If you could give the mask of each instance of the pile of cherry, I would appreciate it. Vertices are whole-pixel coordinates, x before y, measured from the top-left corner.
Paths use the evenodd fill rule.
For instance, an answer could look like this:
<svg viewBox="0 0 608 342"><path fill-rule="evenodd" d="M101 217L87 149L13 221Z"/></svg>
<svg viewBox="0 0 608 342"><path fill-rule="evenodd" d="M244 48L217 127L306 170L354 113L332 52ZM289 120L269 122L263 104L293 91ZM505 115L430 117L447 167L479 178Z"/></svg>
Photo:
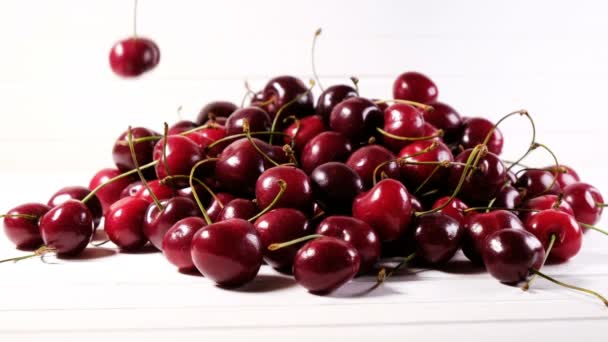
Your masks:
<svg viewBox="0 0 608 342"><path fill-rule="evenodd" d="M355 78L352 85L336 85L323 89L315 104L312 88L320 83L307 85L295 77L283 76L272 79L257 94L251 91L249 105L239 107L231 102L211 102L202 109L196 121L179 121L161 133L142 127L129 128L116 141L112 150L115 167L101 170L92 178L89 187L66 187L54 194L47 204L35 203L22 204L3 215L5 235L19 248L35 250L34 254L9 260L54 253L59 257L79 255L89 244L101 220L108 239L124 251L136 251L149 244L162 251L168 261L183 271L198 271L208 279L225 287L241 286L255 278L263 262L280 271L292 273L297 283L314 293L330 293L358 275L378 274L378 285L395 270L378 267L382 257L400 258L399 268L412 262L434 268L446 264L460 248L471 262L485 267L500 282L516 284L539 276L605 299L596 292L561 283L540 271L545 262L565 262L580 252L584 230L595 229L605 204L599 190L581 181L574 169L556 163L544 168L523 167L523 159L532 151L541 148L553 153L533 137L529 150L516 162L507 163L500 158L504 138L497 124L480 117L462 118L451 106L437 101L438 87L424 74L406 71L395 80L392 100L374 100L360 96ZM528 112L517 111L503 118L526 117L535 126Z"/></svg>

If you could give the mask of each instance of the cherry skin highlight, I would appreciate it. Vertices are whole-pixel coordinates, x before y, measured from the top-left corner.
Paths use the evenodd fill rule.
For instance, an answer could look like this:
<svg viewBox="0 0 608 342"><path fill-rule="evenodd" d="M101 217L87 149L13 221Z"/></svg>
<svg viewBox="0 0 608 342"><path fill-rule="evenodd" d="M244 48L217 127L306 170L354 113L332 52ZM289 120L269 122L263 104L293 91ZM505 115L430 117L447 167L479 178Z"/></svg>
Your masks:
<svg viewBox="0 0 608 342"><path fill-rule="evenodd" d="M164 255L169 262L178 268L181 272L190 272L196 270L192 259L191 250L191 244L195 233L208 224L200 217L188 217L178 221L168 230L163 239L162 244L162 250Z"/></svg>
<svg viewBox="0 0 608 342"><path fill-rule="evenodd" d="M3 222L4 231L8 239L15 245L17 249L26 250L33 250L41 246L43 243L39 227L40 218L52 208L42 203L28 203L15 207L7 212ZM27 215L33 217L20 217L16 215Z"/></svg>
<svg viewBox="0 0 608 342"><path fill-rule="evenodd" d="M146 200L136 197L126 197L114 203L108 210L105 215L104 228L110 240L122 250L129 251L133 251L138 250L144 246L148 241L143 230L143 226L146 212L150 204Z"/></svg>

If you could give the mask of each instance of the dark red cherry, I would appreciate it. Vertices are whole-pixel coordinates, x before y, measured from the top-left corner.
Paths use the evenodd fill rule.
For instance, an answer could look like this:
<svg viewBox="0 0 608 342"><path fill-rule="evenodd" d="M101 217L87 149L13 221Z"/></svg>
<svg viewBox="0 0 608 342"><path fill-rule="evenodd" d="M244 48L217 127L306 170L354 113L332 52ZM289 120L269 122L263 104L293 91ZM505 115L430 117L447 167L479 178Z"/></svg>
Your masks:
<svg viewBox="0 0 608 342"><path fill-rule="evenodd" d="M232 113L238 109L238 106L231 102L225 101L215 101L209 103L202 108L199 113L196 122L198 126L205 124L210 120L215 121L220 118L228 118Z"/></svg>
<svg viewBox="0 0 608 342"><path fill-rule="evenodd" d="M200 217L188 217L178 221L168 230L163 239L162 244L162 250L164 255L170 263L177 267L179 271L188 272L196 270L192 259L191 250L191 244L195 233L208 224Z"/></svg>
<svg viewBox="0 0 608 342"><path fill-rule="evenodd" d="M405 72L397 77L393 85L393 97L397 99L414 101L424 103L434 102L438 96L438 89L434 82L425 75L417 72Z"/></svg>
<svg viewBox="0 0 608 342"><path fill-rule="evenodd" d="M462 126L462 118L456 110L447 104L440 102L433 102L429 104L432 106L433 110L425 111L423 113L424 118L427 123L431 124L438 129L442 129L444 133L443 139L447 143L457 142L461 136ZM424 133L426 137L428 134Z"/></svg>
<svg viewBox="0 0 608 342"><path fill-rule="evenodd" d="M204 206L207 206L211 200L211 195L202 185L195 183L194 188L199 199ZM196 200L191 187L186 187L176 191L175 196L184 197L196 202Z"/></svg>
<svg viewBox="0 0 608 342"><path fill-rule="evenodd" d="M425 262L432 265L442 264L447 262L453 257L460 247L461 238L463 234L463 229L461 225L458 221L446 214L442 213L432 213L416 218L413 228L416 247L416 256Z"/></svg>
<svg viewBox="0 0 608 342"><path fill-rule="evenodd" d="M169 176L174 176L178 175L189 176L194 165L204 159L204 153L193 141L186 137L177 135L166 137L166 143L164 138L158 141L153 152L153 159L160 161L156 164L155 169L158 179L162 180ZM179 188L188 186L188 179L173 179L166 184ZM202 172L196 174L199 178L203 178L205 166L198 168ZM207 168L207 173L210 173L211 168Z"/></svg>
<svg viewBox="0 0 608 342"><path fill-rule="evenodd" d="M330 162L321 165L314 169L310 177L314 196L321 208L327 213L338 213L347 214L351 212L351 206L356 196L363 191L363 184L358 174L345 164L337 162Z"/></svg>
<svg viewBox="0 0 608 342"><path fill-rule="evenodd" d="M419 200L419 199L412 195L410 195L411 202L412 208L412 210L415 214L415 212L419 212L424 210L424 208L422 204Z"/></svg>
<svg viewBox="0 0 608 342"><path fill-rule="evenodd" d="M366 98L358 97L353 97L345 100L337 104L332 111L330 117L330 127L333 131L341 133L353 143L360 143L367 142L369 138L375 135L377 127L382 127L383 121L383 112L372 102Z"/></svg>
<svg viewBox="0 0 608 342"><path fill-rule="evenodd" d="M436 127L431 124L427 122L425 122L423 126L423 136L427 137L430 136L434 136L434 138L428 139L426 140L429 141L435 141L442 142L444 141L440 135L439 136L439 131Z"/></svg>
<svg viewBox="0 0 608 342"><path fill-rule="evenodd" d="M59 256L72 256L78 254L85 249L91 239L94 230L93 217L87 206L78 200L69 199L53 208L43 215L39 223L40 231L44 243L48 248L52 248Z"/></svg>
<svg viewBox="0 0 608 342"><path fill-rule="evenodd" d="M491 275L498 280L504 283L513 284L526 280L530 273L531 268L538 270L542 265L545 255L545 251L539 240L532 234L524 230L502 229L491 234L483 243L481 247L483 258L486 268Z"/></svg>
<svg viewBox="0 0 608 342"><path fill-rule="evenodd" d="M195 266L204 276L222 286L237 286L242 285L251 280L256 276L262 263L262 243L258 234L252 224L245 220L239 219L231 219L203 227L194 234L191 247L191 255Z"/></svg>
<svg viewBox="0 0 608 342"><path fill-rule="evenodd" d="M558 183L554 180L554 176L551 172L545 170L531 169L521 172L514 186L523 190L524 198L528 199L536 197L540 195L553 194L558 194L561 192L561 188Z"/></svg>
<svg viewBox="0 0 608 342"><path fill-rule="evenodd" d="M346 137L339 133L331 131L327 131L319 134L310 140L303 149L300 156L301 166L304 171L309 174L319 165L334 161L342 162L347 160L352 150L352 146Z"/></svg>
<svg viewBox="0 0 608 342"><path fill-rule="evenodd" d="M166 185L162 183L158 180L154 180L147 183L149 187L156 197L160 200L170 199L176 195L176 190L173 188ZM153 203L153 199L148 190L149 189L142 185L139 189L133 196L138 197L145 200L149 203Z"/></svg>
<svg viewBox="0 0 608 342"><path fill-rule="evenodd" d="M508 211L502 210L489 211L491 212L470 214L465 217L464 226L464 232L462 240L462 249L466 257L473 262L479 264L483 262L481 254L483 243L490 234L502 229L524 229L524 225L516 215Z"/></svg>
<svg viewBox="0 0 608 342"><path fill-rule="evenodd" d="M412 138L421 137L424 135L424 124L425 124L422 112L418 109L408 104L397 103L388 107L384 112L384 124L383 128L386 132L396 136ZM385 135L382 138L384 146L395 152L399 152L402 148L412 142L395 139Z"/></svg>
<svg viewBox="0 0 608 342"><path fill-rule="evenodd" d="M247 195L253 193L257 179L265 171L265 161L263 156L261 155L247 138L242 138L232 143L221 152L215 166L215 177L220 183L222 188L236 194L242 194ZM259 148L265 152L269 151L269 145L259 139L253 138L252 141Z"/></svg>
<svg viewBox="0 0 608 342"><path fill-rule="evenodd" d="M377 180L379 180L383 173L389 178L398 179L400 178L400 172L399 165L395 160L396 158L394 154L382 146L378 145L368 145L360 148L351 154L351 155L345 163L350 167L360 176L364 184L364 189L369 189L373 186L374 178L374 172L379 165L385 163L387 163L378 169L376 173Z"/></svg>
<svg viewBox="0 0 608 342"><path fill-rule="evenodd" d="M110 52L109 57L110 66L115 74L122 77L136 77L154 68L160 62L160 51L156 43L149 39L140 37L131 37L115 43Z"/></svg>
<svg viewBox="0 0 608 342"><path fill-rule="evenodd" d="M461 225L463 225L465 220L465 211L470 207L458 198L454 198L450 200L450 196L444 196L435 201L435 202L432 206L432 210L443 206L446 202L450 201L449 204L443 208L438 211L451 217L457 221Z"/></svg>
<svg viewBox="0 0 608 342"><path fill-rule="evenodd" d="M310 115L314 113L314 99L312 93L308 91L307 86L298 78L291 76L280 76L272 79L266 84L262 92L262 101L267 103L262 107L270 114L273 119L279 109L283 107L291 101L298 98L295 102L290 105L282 114L281 120L277 121L280 123L282 119L289 115L293 115L300 117ZM254 98L253 105L261 105Z"/></svg>
<svg viewBox="0 0 608 342"><path fill-rule="evenodd" d="M43 242L40 232L39 225L40 218L52 208L40 203L27 203L16 207L8 211L4 217L4 231L8 239L15 244L16 248L26 250L32 250L41 246ZM17 215L26 215L29 217L21 217Z"/></svg>
<svg viewBox="0 0 608 342"><path fill-rule="evenodd" d="M463 123L462 134L460 141L460 144L466 149L473 148L477 145L483 143L490 131L494 128L494 124L485 118L475 117L466 119ZM500 130L497 127L492 133L487 145L489 151L497 155L501 154L504 142L503 136Z"/></svg>
<svg viewBox="0 0 608 342"><path fill-rule="evenodd" d="M323 294L329 293L342 286L353 278L358 272L360 267L361 259L357 250L349 243L337 238L331 237L322 237L306 243L297 253L294 261L293 272L296 281L302 286L312 293Z"/></svg>
<svg viewBox="0 0 608 342"><path fill-rule="evenodd" d="M368 191L356 197L352 205L352 216L370 224L383 242L395 240L402 236L408 228L412 219L412 209L410 196L404 185L397 181L392 179L384 179L378 183Z"/></svg>
<svg viewBox="0 0 608 342"><path fill-rule="evenodd" d="M150 204L146 200L136 197L126 197L112 204L105 215L104 228L110 240L122 250L137 250L144 246L149 241L144 234L143 227L146 212Z"/></svg>
<svg viewBox="0 0 608 342"><path fill-rule="evenodd" d="M559 165L558 174L556 180L562 189L569 185L576 183L580 181L580 177L579 176L574 169L568 166L564 165ZM557 166L554 165L543 168L553 174Z"/></svg>
<svg viewBox="0 0 608 342"><path fill-rule="evenodd" d="M217 199L213 197L207 209L207 213L212 222L218 221L219 216L225 206L231 201L236 198L229 193L220 192L216 194Z"/></svg>
<svg viewBox="0 0 608 342"><path fill-rule="evenodd" d="M135 197L140 190L145 187L141 181L134 181L124 188L121 193L120 196L121 199L127 197Z"/></svg>
<svg viewBox="0 0 608 342"><path fill-rule="evenodd" d="M549 209L538 213L529 219L526 223L526 229L537 237L541 242L544 248L547 249L552 236L555 236L555 242L549 254L549 260L557 262L563 262L568 260L577 254L580 250L582 243L583 232L580 226L576 221L574 217L562 211L555 209Z"/></svg>
<svg viewBox="0 0 608 342"><path fill-rule="evenodd" d="M208 147L215 142L226 137L226 129L222 126L213 126L198 130L187 135L188 138L198 145L201 150L206 152L207 155L211 157L216 157L230 142L229 140L224 143L220 142L211 148Z"/></svg>
<svg viewBox="0 0 608 342"><path fill-rule="evenodd" d="M371 270L380 257L381 251L381 244L378 236L370 225L358 219L347 216L329 216L320 222L315 233L338 238L350 244L357 249L360 257L360 263L359 274L364 274Z"/></svg>
<svg viewBox="0 0 608 342"><path fill-rule="evenodd" d="M523 200L520 192L514 187L510 185L504 185L499 191L496 195L496 199L493 206L501 208L512 209L518 208L522 204Z"/></svg>
<svg viewBox="0 0 608 342"><path fill-rule="evenodd" d="M222 210L216 220L217 221L223 221L234 218L244 219L247 220L252 217L256 215L259 211L258 205L257 205L252 201L248 199L236 198L227 203Z"/></svg>
<svg viewBox="0 0 608 342"><path fill-rule="evenodd" d="M264 171L257 180L255 189L255 193L258 206L263 209L267 207L275 200L281 189L279 180L285 181L286 186L286 190L274 205L273 208L292 208L297 209L305 213L311 213L313 204L313 193L310 179L301 169L291 166L277 166Z"/></svg>
<svg viewBox="0 0 608 342"><path fill-rule="evenodd" d="M248 107L244 108L238 109L229 116L226 122L225 128L228 136L243 133L244 122L248 123L250 132L266 131L270 130L272 122L271 117L263 109L256 107Z"/></svg>
<svg viewBox="0 0 608 342"><path fill-rule="evenodd" d="M297 153L301 152L307 142L322 132L326 131L325 125L321 117L317 115L313 115L302 118L298 121L291 124L284 131L288 136L284 138L284 142L291 145L292 139L295 139L294 148Z"/></svg>
<svg viewBox="0 0 608 342"><path fill-rule="evenodd" d="M346 85L334 85L325 89L321 94L318 99L316 110L316 114L321 116L325 123L329 124L330 120L330 115L335 106L341 102L347 99L359 96L356 90L350 86Z"/></svg>
<svg viewBox="0 0 608 342"><path fill-rule="evenodd" d="M130 185L132 179L129 177L125 177L114 181L104 186L98 191L96 192L96 196L101 203L104 214L113 203L119 200L124 189ZM118 169L112 168L107 168L99 171L94 175L89 184L89 188L91 191L101 185L106 183L111 179L120 175L121 173Z"/></svg>
<svg viewBox="0 0 608 342"><path fill-rule="evenodd" d="M472 172L470 177L465 177L463 185L458 195L458 197L470 203L482 202L486 203L494 197L505 183L507 175L505 166L498 156L490 152L483 153L481 150L482 155L477 165L477 168ZM473 149L469 149L462 152L455 158L455 162L461 163L450 168L448 182L450 190L455 190L466 167L462 164L466 163Z"/></svg>
<svg viewBox="0 0 608 342"><path fill-rule="evenodd" d="M134 148L138 163L141 166L152 162L152 153L157 140L150 140L138 142L135 142L136 139L160 135L157 133L144 127L136 127L131 130L134 143ZM128 131L121 134L114 144L112 155L114 162L119 170L123 172L129 171L135 168L128 143ZM147 179L154 178L155 174L153 168L142 170Z"/></svg>
<svg viewBox="0 0 608 342"><path fill-rule="evenodd" d="M47 204L51 207L55 207L71 199L80 201L86 197L91 192L88 188L79 186L70 186L59 189L56 193L52 195ZM101 203L96 195L89 199L86 203L86 205L90 212L92 216L94 224L96 228L99 224L103 215L103 211Z"/></svg>
<svg viewBox="0 0 608 342"><path fill-rule="evenodd" d="M290 208L278 208L265 213L256 220L254 226L258 233L262 244L264 259L268 264L275 268L284 270L292 266L296 254L298 250L304 243L297 244L271 251L267 248L274 243L280 243L290 241L308 235L310 230L308 219L301 211Z"/></svg>
<svg viewBox="0 0 608 342"><path fill-rule="evenodd" d="M604 205L604 200L598 189L589 184L580 182L576 182L563 189L563 200L570 205L574 213L576 220L585 224L594 225L600 220Z"/></svg>
<svg viewBox="0 0 608 342"><path fill-rule="evenodd" d="M414 164L420 162L424 163L429 162L437 163L448 162L452 162L454 158L449 148L444 144L440 142L426 141L415 141L403 148L399 153L398 158L404 161L401 165L400 170L401 178L406 186L413 190L419 188L417 187L430 177L426 184L422 189L434 189L445 186L449 171L449 167L434 165L424 165ZM423 153L426 149L428 151Z"/></svg>
<svg viewBox="0 0 608 342"><path fill-rule="evenodd" d="M526 223L531 217L535 215L539 212L549 209L556 209L564 212L570 215L574 216L574 212L572 208L569 203L558 197L558 195L545 195L533 198L525 202L520 213L520 217L522 222Z"/></svg>
<svg viewBox="0 0 608 342"><path fill-rule="evenodd" d="M169 127L168 131L168 135L178 135L185 132L193 129L198 127L199 126L195 123L189 120L180 120L174 124Z"/></svg>
<svg viewBox="0 0 608 342"><path fill-rule="evenodd" d="M150 204L146 211L143 226L143 230L145 235L152 244L159 250L162 248L162 241L167 231L178 221L187 217L198 216L201 214L199 209L193 201L183 197L175 197L170 199L161 201L162 209L161 211L155 203Z"/></svg>

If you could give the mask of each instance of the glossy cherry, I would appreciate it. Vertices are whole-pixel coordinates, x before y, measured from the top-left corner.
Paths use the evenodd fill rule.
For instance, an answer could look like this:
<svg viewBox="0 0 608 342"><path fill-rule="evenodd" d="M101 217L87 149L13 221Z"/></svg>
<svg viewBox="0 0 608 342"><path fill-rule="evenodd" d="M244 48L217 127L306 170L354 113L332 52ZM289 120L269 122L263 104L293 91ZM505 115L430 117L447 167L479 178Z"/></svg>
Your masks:
<svg viewBox="0 0 608 342"><path fill-rule="evenodd" d="M358 96L357 91L353 87L346 85L334 85L325 89L320 95L317 102L316 110L316 114L321 116L328 125L330 121L330 115L335 106L341 102L347 99Z"/></svg>
<svg viewBox="0 0 608 342"><path fill-rule="evenodd" d="M284 132L288 135L284 139L284 143L291 144L293 138L294 140L294 148L296 152L300 153L308 141L309 141L322 132L326 131L326 127L321 117L317 115L312 115L299 119L299 121L294 122L287 127Z"/></svg>
<svg viewBox="0 0 608 342"><path fill-rule="evenodd" d="M212 222L218 221L220 214L225 206L231 201L236 198L232 194L223 192L221 192L216 194L217 199L213 197L208 207L206 207L208 216L209 216Z"/></svg>
<svg viewBox="0 0 608 342"><path fill-rule="evenodd" d="M423 137L425 129L424 126L425 122L421 111L415 107L408 104L397 103L388 107L384 112L384 123L383 130L389 133L401 137L412 138ZM382 136L383 145L396 153L400 151L405 146L412 142L410 141L400 140L392 138L386 135Z"/></svg>
<svg viewBox="0 0 608 342"><path fill-rule="evenodd" d="M87 206L78 200L69 199L53 208L43 215L39 223L40 231L44 244L55 251L58 256L70 256L77 255L85 249L91 239L94 230L93 217Z"/></svg>
<svg viewBox="0 0 608 342"><path fill-rule="evenodd" d="M157 199L161 200L170 199L176 195L176 190L170 186L166 185L158 180L155 180L148 182L148 186L157 198ZM133 196L146 200L148 203L152 203L153 199L148 189L140 183L139 189Z"/></svg>
<svg viewBox="0 0 608 342"><path fill-rule="evenodd" d="M539 212L549 209L556 209L564 212L570 215L574 216L574 212L572 208L568 202L563 200L557 195L543 195L531 199L525 202L519 215L522 221L522 222L526 223L531 217L535 215Z"/></svg>
<svg viewBox="0 0 608 342"><path fill-rule="evenodd" d="M511 185L504 185L498 192L496 195L496 199L493 205L497 207L508 209L513 209L517 208L522 204L523 200L520 192L516 188Z"/></svg>
<svg viewBox="0 0 608 342"><path fill-rule="evenodd" d="M32 250L41 246L43 242L40 232L39 225L40 218L52 208L42 203L27 203L16 207L8 211L4 217L3 225L5 234L10 241L15 244L16 248L24 250ZM26 216L19 216L21 215L28 215Z"/></svg>
<svg viewBox="0 0 608 342"><path fill-rule="evenodd" d="M382 242L392 241L397 239L404 234L411 222L413 213L412 209L410 196L405 186L398 181L391 179L384 179L378 183L368 191L356 197L352 205L352 213L354 217L368 223L376 232Z"/></svg>
<svg viewBox="0 0 608 342"><path fill-rule="evenodd" d="M432 106L433 110L425 111L423 113L424 120L438 129L442 129L444 133L443 139L447 143L457 142L460 138L462 130L462 126L463 120L457 111L447 104L440 102L433 102L429 104ZM425 134L425 136L429 134Z"/></svg>
<svg viewBox="0 0 608 342"><path fill-rule="evenodd" d="M186 132L198 127L198 125L192 121L188 120L180 120L169 127L168 131L168 135L178 135L182 133Z"/></svg>
<svg viewBox="0 0 608 342"><path fill-rule="evenodd" d="M442 213L432 213L417 217L413 225L416 248L416 256L428 264L435 265L446 263L453 257L460 247L461 238L463 234L463 228L457 220L446 214Z"/></svg>
<svg viewBox="0 0 608 342"><path fill-rule="evenodd" d="M309 174L317 167L322 164L334 161L343 162L347 160L352 150L352 145L346 137L339 133L331 131L327 131L319 134L313 138L306 144L301 153L300 160L302 169Z"/></svg>
<svg viewBox="0 0 608 342"><path fill-rule="evenodd" d="M353 152L346 162L346 164L350 167L361 177L365 189L369 189L373 186L374 180L374 172L380 164L386 164L378 169L376 173L378 181L383 174L389 178L398 179L400 178L400 169L395 156L392 152L380 145L370 145L364 146Z"/></svg>
<svg viewBox="0 0 608 342"><path fill-rule="evenodd" d="M227 135L232 135L239 134L244 132L244 123L247 122L249 126L249 130L252 132L265 131L269 131L272 123L271 117L263 109L256 107L247 107L245 108L237 109L227 119L225 127Z"/></svg>
<svg viewBox="0 0 608 342"><path fill-rule="evenodd" d="M345 164L337 162L330 162L321 165L314 169L310 177L314 196L321 208L327 213L334 213L347 214L351 212L351 206L356 196L363 191L363 184L361 179L358 174Z"/></svg>
<svg viewBox="0 0 608 342"><path fill-rule="evenodd" d="M545 255L545 251L540 241L533 235L525 230L501 229L489 235L481 246L481 250L486 268L491 275L498 280L504 283L513 284L526 280L530 274L530 268L538 270L542 265Z"/></svg>
<svg viewBox="0 0 608 342"><path fill-rule="evenodd" d="M246 220L256 215L260 210L256 204L252 201L248 199L236 198L227 203L221 211L216 221L223 221L234 218L244 219Z"/></svg>
<svg viewBox="0 0 608 342"><path fill-rule="evenodd" d="M352 245L358 251L360 258L360 263L359 274L364 274L370 271L379 259L381 254L381 245L379 237L371 226L365 222L356 218L347 216L329 216L319 223L315 233L322 235L336 237Z"/></svg>
<svg viewBox="0 0 608 342"><path fill-rule="evenodd" d="M124 188L121 193L120 196L121 199L127 197L135 197L138 192L143 188L145 188L142 182L140 181L134 181Z"/></svg>
<svg viewBox="0 0 608 342"><path fill-rule="evenodd" d="M55 207L71 199L80 201L86 197L91 192L88 188L79 186L70 186L59 189L56 193L52 195L47 204L51 207ZM96 228L98 226L103 216L103 211L101 203L96 195L89 199L86 203L86 205L90 212L92 217Z"/></svg>
<svg viewBox="0 0 608 342"><path fill-rule="evenodd" d="M137 250L144 246L148 241L143 230L143 226L146 213L150 203L142 198L134 197L126 197L111 205L105 215L104 227L109 239L121 249L129 251Z"/></svg>
<svg viewBox="0 0 608 342"><path fill-rule="evenodd" d="M96 192L96 196L101 203L104 214L108 210L111 205L120 199L123 191L126 188L131 184L132 178L126 177L114 181L106 185ZM89 190L93 190L102 184L104 184L111 179L120 175L121 174L120 170L113 168L106 168L99 171L94 175L89 184Z"/></svg>
<svg viewBox="0 0 608 342"><path fill-rule="evenodd" d="M306 236L310 233L310 226L307 217L301 211L290 208L278 208L265 213L256 220L254 226L260 238L262 244L264 259L268 264L277 269L284 270L291 267L296 254L298 250L304 243L296 244L292 245L272 251L267 248L272 244L285 242Z"/></svg>
<svg viewBox="0 0 608 342"><path fill-rule="evenodd" d="M504 229L524 229L524 225L516 215L508 211L502 210L495 210L491 212L470 214L465 217L464 226L464 232L462 240L462 249L466 257L473 262L480 264L483 262L481 253L484 242L489 235L497 231Z"/></svg>
<svg viewBox="0 0 608 342"><path fill-rule="evenodd" d="M442 207L445 203L449 201L448 205L437 211L438 212L445 214L451 217L457 221L461 225L463 225L465 220L465 210L469 208L469 206L461 200L457 198L454 198L450 200L450 196L445 196L436 200L432 207L434 209ZM420 209L416 211L421 211Z"/></svg>
<svg viewBox="0 0 608 342"><path fill-rule="evenodd" d="M111 48L109 56L110 66L115 74L122 77L135 77L153 69L160 62L160 51L156 43L149 39L140 37L131 37L118 42Z"/></svg>
<svg viewBox="0 0 608 342"><path fill-rule="evenodd" d="M314 113L314 99L312 93L309 92L307 86L298 78L291 76L279 76L268 81L261 93L261 102L266 102L262 107L274 118L278 110L286 105L291 101L297 98L297 100L288 107L283 114L282 118L278 122L288 116L284 114L294 115L300 117L310 115ZM253 100L252 104L260 106L260 101Z"/></svg>
<svg viewBox="0 0 608 342"><path fill-rule="evenodd" d="M131 130L134 143L134 148L138 163L140 167L153 161L152 156L156 140L136 141L136 139L154 136L158 136L159 134L149 129L141 127L136 127ZM128 131L122 133L116 141L113 148L112 155L117 168L122 172L130 171L135 168L128 143ZM147 179L154 178L155 174L153 168L142 170Z"/></svg>
<svg viewBox="0 0 608 342"><path fill-rule="evenodd" d="M178 221L168 230L163 239L162 244L162 250L164 255L170 263L177 267L181 272L188 272L196 270L192 259L191 250L191 246L193 238L196 232L208 224L200 217L188 217Z"/></svg>
<svg viewBox="0 0 608 342"><path fill-rule="evenodd" d="M438 89L434 82L425 75L417 72L409 71L411 72L406 72L398 76L393 85L393 97L397 99L414 101L424 103L434 102L438 96Z"/></svg>
<svg viewBox="0 0 608 342"><path fill-rule="evenodd" d="M554 175L550 172L545 170L529 169L520 173L515 186L516 187L523 190L524 198L528 199L536 197L540 195L553 194L558 194L561 192L561 188L558 183L554 180Z"/></svg>
<svg viewBox="0 0 608 342"><path fill-rule="evenodd" d="M580 178L576 171L572 168L568 166L564 165L559 165L558 171L558 175L556 179L562 189L569 185L579 182ZM543 168L553 174L557 166L554 165Z"/></svg>
<svg viewBox="0 0 608 342"><path fill-rule="evenodd" d="M206 152L207 156L212 157L216 157L230 142L229 140L224 143L220 142L221 143L216 144L211 148L208 147L215 142L226 137L226 129L222 126L213 126L211 127L207 127L193 132L187 135L187 137L199 146L202 151Z"/></svg>
<svg viewBox="0 0 608 342"><path fill-rule="evenodd" d="M195 266L204 276L220 285L229 287L242 285L253 279L257 274L262 263L263 251L262 243L256 229L248 221L240 219L230 219L225 221L212 224L204 227L194 234L191 247L191 255Z"/></svg>
<svg viewBox="0 0 608 342"><path fill-rule="evenodd" d="M454 158L449 148L441 142L433 141L415 141L403 148L399 153L398 158L403 161L400 167L401 178L406 186L413 190L429 178L426 184L422 189L434 189L444 187L449 173L449 167L429 164L425 165L415 164L420 162L425 163L430 162L434 163L453 162Z"/></svg>
<svg viewBox="0 0 608 342"><path fill-rule="evenodd" d="M197 144L188 138L180 135L172 135L158 141L153 151L153 160L159 161L155 167L156 174L158 179L162 180L169 176L177 176L175 175L189 176L194 165L205 158L204 154ZM188 186L188 179L172 179L165 184L179 188ZM204 178L204 175L196 173L199 178ZM205 167L200 167L201 173L204 173Z"/></svg>
<svg viewBox="0 0 608 342"><path fill-rule="evenodd" d="M484 118L478 117L474 117L472 118L467 118L463 123L461 139L459 143L466 149L473 148L477 145L483 143L490 132L493 128L493 131L487 143L488 150L498 156L502 152L504 141L502 133L498 128L494 128L494 123Z"/></svg>
<svg viewBox="0 0 608 342"><path fill-rule="evenodd" d="M201 214L199 209L193 201L183 197L175 197L170 199L161 201L162 210L155 204L150 204L146 211L143 226L143 230L145 235L152 244L159 250L162 248L162 241L167 231L178 221L187 217L198 216Z"/></svg>
<svg viewBox="0 0 608 342"><path fill-rule="evenodd" d="M481 202L486 203L494 197L505 183L507 175L505 166L498 156L490 152L483 152L483 150L478 153L482 154L476 169L472 172L470 177L465 177L463 185L457 197L467 201L468 204ZM455 159L455 162L461 163L450 168L448 183L451 190L455 190L463 174L465 168L462 164L466 163L474 149L463 150Z"/></svg>
<svg viewBox="0 0 608 342"><path fill-rule="evenodd" d="M570 185L563 189L563 200L571 206L577 221L587 224L593 225L599 222L604 206L604 200L598 189L587 183L578 182Z"/></svg>
<svg viewBox="0 0 608 342"><path fill-rule="evenodd" d="M312 212L314 199L311 182L308 176L301 169L291 166L276 166L263 172L257 180L255 190L255 194L258 206L263 209L267 207L275 200L281 189L279 180L283 180L286 184L286 188L282 195L274 204L273 208L292 208L297 209L307 214Z"/></svg>
<svg viewBox="0 0 608 342"><path fill-rule="evenodd" d="M371 101L365 98L359 97L353 97L345 100L337 104L331 112L329 124L331 129L336 132L342 133L349 140L354 143L363 143L368 141L370 137L376 135L376 127L382 127L383 121L383 112Z"/></svg>
<svg viewBox="0 0 608 342"><path fill-rule="evenodd" d="M300 249L296 255L293 266L293 273L296 281L310 292L318 294L326 294L331 292L342 286L353 278L359 271L361 259L357 250L349 243L337 238L331 237L322 237L307 243Z"/></svg>
<svg viewBox="0 0 608 342"><path fill-rule="evenodd" d="M238 109L238 106L231 102L225 101L215 101L209 103L202 108L198 114L196 122L199 126L207 123L209 120L214 121L219 118L228 118L232 113Z"/></svg>
<svg viewBox="0 0 608 342"><path fill-rule="evenodd" d="M568 260L577 254L581 248L583 232L580 226L576 221L574 217L562 211L555 209L549 209L538 213L529 219L526 223L526 229L533 234L542 242L543 246L547 249L552 236L555 235L555 242L549 254L549 260L557 262L563 262Z"/></svg>

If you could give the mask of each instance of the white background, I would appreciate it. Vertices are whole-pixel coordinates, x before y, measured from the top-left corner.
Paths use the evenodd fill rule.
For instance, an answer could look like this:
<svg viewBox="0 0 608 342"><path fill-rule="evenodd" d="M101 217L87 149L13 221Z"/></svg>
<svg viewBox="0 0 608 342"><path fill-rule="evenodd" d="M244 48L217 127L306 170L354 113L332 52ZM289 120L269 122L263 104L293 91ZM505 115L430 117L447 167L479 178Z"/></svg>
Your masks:
<svg viewBox="0 0 608 342"><path fill-rule="evenodd" d="M371 97L389 98L394 77L407 69L428 73L440 87L440 98L467 116L483 115L495 120L514 109L527 108L537 121L539 140L552 147L564 163L574 165L585 180L607 190L605 152L606 80L608 76L608 8L603 1L298 1L167 1L140 0L138 34L155 39L161 49L161 63L155 71L135 81L116 78L108 67L108 53L113 42L132 34L132 2L123 0L0 0L0 209L5 210L24 201L44 201L60 185L85 184L98 168L111 166L111 143L130 124L162 128L162 121L177 121L176 107L183 106L182 117L191 119L207 101L222 99L240 102L245 78L257 89L270 77L286 73L310 79L310 44L316 27L324 28L317 49L317 66L324 85L348 81L348 76L359 76L362 93ZM161 339L177 334L181 337L224 334L227 327L237 328L231 335L252 337L317 334L321 336L347 335L356 340L398 335L433 339L459 331L463 338L490 336L496 340L510 339L513 335L597 339L605 338L608 313L596 301L541 282L531 295L499 284L484 274L465 275L430 272L392 282L377 294L362 298L318 298L269 272L257 285L280 283L278 291L229 292L216 289L205 280L176 274L159 255L134 255L42 266L37 260L0 266L0 340L65 336L64 340L83 338L84 330L94 329L87 338L107 339L127 334L137 337L148 335ZM552 268L557 276L608 293L608 239L590 232L585 240L585 253L566 265ZM527 145L530 131L524 120L513 119L502 128L506 136L505 157L515 158ZM15 255L2 237L0 256ZM539 151L531 159L541 164L551 161Z"/></svg>

